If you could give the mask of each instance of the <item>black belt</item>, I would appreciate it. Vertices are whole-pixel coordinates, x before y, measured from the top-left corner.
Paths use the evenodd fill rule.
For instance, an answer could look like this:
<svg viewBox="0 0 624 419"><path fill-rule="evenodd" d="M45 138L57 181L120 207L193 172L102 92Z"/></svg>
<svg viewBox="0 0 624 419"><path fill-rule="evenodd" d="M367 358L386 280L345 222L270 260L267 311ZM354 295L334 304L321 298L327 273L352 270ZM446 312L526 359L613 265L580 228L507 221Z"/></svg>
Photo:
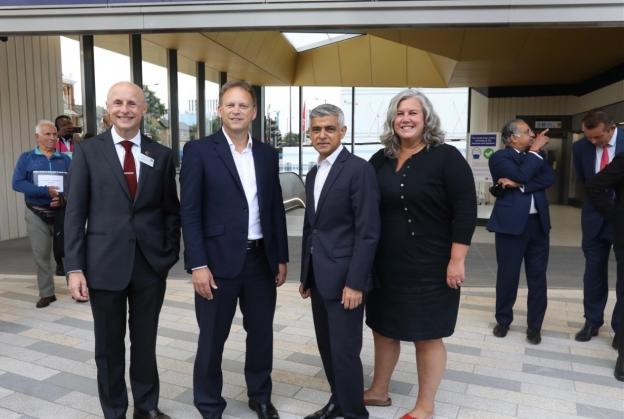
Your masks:
<svg viewBox="0 0 624 419"><path fill-rule="evenodd" d="M262 247L263 243L263 239L261 238L262 239L251 240L247 240L246 249L247 251L251 251L259 248Z"/></svg>

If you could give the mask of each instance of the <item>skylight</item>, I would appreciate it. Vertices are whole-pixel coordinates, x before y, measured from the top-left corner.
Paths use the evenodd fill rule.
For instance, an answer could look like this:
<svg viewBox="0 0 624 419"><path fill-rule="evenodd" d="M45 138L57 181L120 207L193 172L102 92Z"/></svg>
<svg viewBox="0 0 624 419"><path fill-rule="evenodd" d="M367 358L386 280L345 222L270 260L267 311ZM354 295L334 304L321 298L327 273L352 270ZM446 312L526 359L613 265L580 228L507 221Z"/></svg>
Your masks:
<svg viewBox="0 0 624 419"><path fill-rule="evenodd" d="M293 32L287 33L283 33L283 34L293 47L299 52L305 51L311 49L320 47L355 37L360 36L359 34L319 33L297 33Z"/></svg>

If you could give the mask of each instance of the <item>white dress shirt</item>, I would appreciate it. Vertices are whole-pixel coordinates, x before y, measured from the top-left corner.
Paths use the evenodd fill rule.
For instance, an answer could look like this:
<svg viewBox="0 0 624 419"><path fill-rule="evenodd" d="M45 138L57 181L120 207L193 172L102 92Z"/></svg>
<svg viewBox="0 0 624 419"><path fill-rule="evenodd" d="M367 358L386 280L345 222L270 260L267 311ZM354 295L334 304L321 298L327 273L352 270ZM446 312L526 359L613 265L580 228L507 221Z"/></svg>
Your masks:
<svg viewBox="0 0 624 419"><path fill-rule="evenodd" d="M615 155L616 142L618 130L615 128L612 136L607 146L606 152L607 151L609 155L609 163L612 161ZM600 165L602 157L602 153L606 150L601 146L595 145L596 150L595 171L597 174L600 170Z"/></svg>
<svg viewBox="0 0 624 419"><path fill-rule="evenodd" d="M534 198L532 192L531 194L531 200L529 214L537 214L538 212L535 206ZM528 151L528 153L532 153L533 154L542 160L543 160L543 158L538 152L532 151ZM521 185L519 188L522 193L526 193L524 191L524 185ZM521 153L521 151L514 149L516 152Z"/></svg>
<svg viewBox="0 0 624 419"><path fill-rule="evenodd" d="M324 185L328 175L337 157L340 153L344 147L342 143L333 153L326 158L321 160L319 159L317 163L317 173L315 178L314 189L314 207L316 211L319 199Z"/></svg>
<svg viewBox="0 0 624 419"><path fill-rule="evenodd" d="M255 240L263 237L260 221L260 213L257 192L256 174L252 149L252 139L248 135L248 140L245 148L241 152L237 152L234 144L226 132L222 130L226 138L230 148L239 177L243 187L248 205L248 240Z"/></svg>
<svg viewBox="0 0 624 419"><path fill-rule="evenodd" d="M141 135L140 130L133 138L129 140L133 143L133 147L131 149L135 162L136 173L137 183L139 179L140 169L140 165L139 158L141 147ZM111 130L111 134L115 145L115 149L117 153L122 168L123 170L125 155L125 150L124 146L120 143L125 140L115 130L114 125Z"/></svg>

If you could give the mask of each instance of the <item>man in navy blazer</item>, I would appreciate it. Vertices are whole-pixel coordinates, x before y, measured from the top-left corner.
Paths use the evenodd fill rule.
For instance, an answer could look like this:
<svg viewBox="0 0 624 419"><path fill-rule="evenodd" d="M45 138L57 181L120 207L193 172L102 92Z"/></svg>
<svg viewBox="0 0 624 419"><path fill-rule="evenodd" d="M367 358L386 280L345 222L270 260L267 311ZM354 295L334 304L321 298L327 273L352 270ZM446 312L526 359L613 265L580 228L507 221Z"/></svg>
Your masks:
<svg viewBox="0 0 624 419"><path fill-rule="evenodd" d="M272 338L272 325L276 302L276 286L280 286L285 282L288 253L285 214L278 174L278 153L271 147L251 138L249 130L256 113L256 101L253 89L246 81L230 81L223 86L220 92L218 112L222 122L222 129L215 134L189 143L185 146L180 178L182 227L185 246L185 267L191 273L195 292L195 308L200 331L194 370L194 404L204 418L220 418L227 404L221 394L223 382L221 367L223 347L228 335L238 301L243 315L243 325L247 333L245 371L250 407L262 419L280 418L271 402Z"/></svg>
<svg viewBox="0 0 624 419"><path fill-rule="evenodd" d="M365 294L372 288L371 270L380 233L379 192L373 168L368 162L351 154L341 143L346 131L343 112L333 104L323 104L310 111L310 137L313 146L319 154L318 164L308 172L306 180L306 209L303 228L301 281L300 292L304 299L311 295L313 316L318 347L331 390L330 400L322 409L306 417L306 419L328 419L340 416L347 418L368 418L368 413L363 403L363 375L360 357Z"/></svg>
<svg viewBox="0 0 624 419"><path fill-rule="evenodd" d="M533 344L539 344L541 340L541 328L547 305L547 287L546 274L549 252L549 232L551 227L547 200L545 190L554 183L554 174L541 152L542 148L548 143L547 129L536 136L523 120L516 119L508 122L503 128L501 136L506 148L498 151L490 157L489 166L493 180L503 188L503 194L497 197L493 210L487 225L488 230L496 233L495 240L497 263L496 302L496 325L493 330L493 334L498 337L505 337L513 318L513 306L516 300L521 264L524 259L528 290L527 307L527 340Z"/></svg>
<svg viewBox="0 0 624 419"><path fill-rule="evenodd" d="M598 331L604 322L604 311L608 295L608 262L613 242L613 226L595 207L591 200L586 199L583 205L581 215L582 239L582 247L585 258L585 269L583 279L583 297L585 324L574 337L578 341L588 341L594 336L598 336ZM582 121L582 127L585 137L573 144L573 159L576 175L580 182L585 185L600 171L610 163L616 155L624 152L624 131L617 128L613 119L603 109L594 109L586 114ZM616 304L612 313L611 324L613 330L617 332L624 307L624 283L618 281L616 288Z"/></svg>

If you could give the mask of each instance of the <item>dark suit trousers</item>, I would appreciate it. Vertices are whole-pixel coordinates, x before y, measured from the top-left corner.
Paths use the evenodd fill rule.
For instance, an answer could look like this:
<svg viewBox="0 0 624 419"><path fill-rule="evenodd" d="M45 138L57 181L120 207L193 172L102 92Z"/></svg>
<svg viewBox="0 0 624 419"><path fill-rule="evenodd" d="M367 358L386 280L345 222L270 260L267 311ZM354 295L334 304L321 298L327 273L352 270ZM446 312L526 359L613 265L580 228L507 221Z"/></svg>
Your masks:
<svg viewBox="0 0 624 419"><path fill-rule="evenodd" d="M125 418L128 403L125 379L125 351L126 313L130 312L128 322L130 333L131 350L130 359L130 380L135 407L145 410L150 410L158 407L159 389L159 381L156 358L156 345L158 322L166 287L166 278L154 272L137 245L131 280L127 288L120 291L89 289L91 306L94 320L95 340L95 358L98 372L97 377L100 402L106 419Z"/></svg>
<svg viewBox="0 0 624 419"><path fill-rule="evenodd" d="M624 286L624 247L620 248L616 248L615 251L617 262L617 277L616 290L621 290ZM618 341L618 348L619 356L624 357L624 309L620 305L619 310L620 321L616 330ZM619 299L621 305L622 298ZM616 310L614 307L614 315Z"/></svg>
<svg viewBox="0 0 624 419"><path fill-rule="evenodd" d="M582 240L582 247L585 258L585 269L583 279L583 292L584 316L587 322L596 327L602 326L604 322L604 311L608 296L608 262L612 244L611 238L604 233L596 238L588 238L584 236ZM613 311L611 321L611 325L614 331L617 331L623 309L622 299L624 298L624 281L618 281L616 288L616 305Z"/></svg>
<svg viewBox="0 0 624 419"><path fill-rule="evenodd" d="M496 312L495 316L498 323L505 325L511 324L513 320L513 306L516 301L521 265L524 259L528 290L527 309L527 327L534 329L541 329L547 305L547 285L546 274L549 252L549 235L543 232L538 215L530 215L524 232L519 235L511 235L496 233L495 242L497 262L496 301Z"/></svg>
<svg viewBox="0 0 624 419"><path fill-rule="evenodd" d="M363 404L363 370L360 355L362 344L362 335L364 303L354 310L345 310L339 299L324 299L320 294L313 281L307 283L312 285L312 309L317 343L326 375L331 388L331 396L330 401L340 407L345 418L368 418L369 414ZM311 267L310 277L314 276Z"/></svg>
<svg viewBox="0 0 624 419"><path fill-rule="evenodd" d="M242 272L236 278L214 278L219 289L213 290L214 300L207 300L195 293L195 306L197 319L200 330L193 377L194 404L204 418L220 418L226 406L226 401L221 395L223 380L221 367L224 344L229 334L238 300L243 317L243 326L247 333L245 368L244 372L248 390L248 397L261 403L270 402L272 387L271 379L273 347L273 320L276 302L276 292L275 279L272 274L266 257L264 247L247 252Z"/></svg>

